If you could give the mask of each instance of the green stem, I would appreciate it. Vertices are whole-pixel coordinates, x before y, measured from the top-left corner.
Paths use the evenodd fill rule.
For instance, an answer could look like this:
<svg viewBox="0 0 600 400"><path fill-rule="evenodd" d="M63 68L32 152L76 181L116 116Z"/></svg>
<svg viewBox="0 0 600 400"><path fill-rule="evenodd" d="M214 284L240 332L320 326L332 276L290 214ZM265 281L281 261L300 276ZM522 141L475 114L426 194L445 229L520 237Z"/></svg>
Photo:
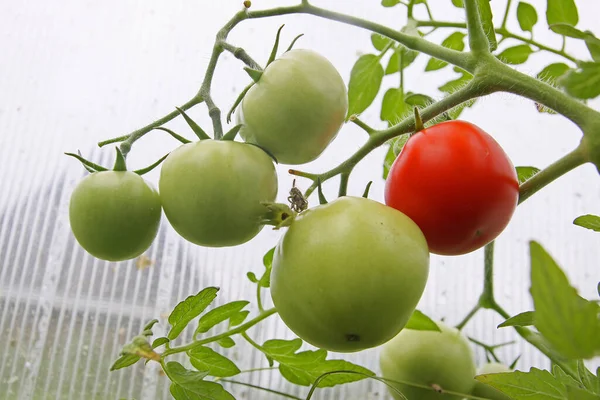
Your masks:
<svg viewBox="0 0 600 400"><path fill-rule="evenodd" d="M246 341L258 350L264 353L264 350L262 346L261 346L250 337L246 332L242 332L241 335Z"/></svg>
<svg viewBox="0 0 600 400"><path fill-rule="evenodd" d="M338 197L346 196L349 178L351 172L351 168L349 171L344 172L340 174L340 183L339 188Z"/></svg>
<svg viewBox="0 0 600 400"><path fill-rule="evenodd" d="M282 392L264 387L243 382L227 379L220 379L221 382L226 382L232 384L240 385L260 390L283 397L298 400L303 400L302 398L283 392Z"/></svg>
<svg viewBox="0 0 600 400"><path fill-rule="evenodd" d="M483 28L478 7L477 0L464 0L464 4L466 15L467 28L469 40L470 51L475 54L485 53L489 53L489 42Z"/></svg>
<svg viewBox="0 0 600 400"><path fill-rule="evenodd" d="M476 304L472 309L463 319L460 323L456 325L456 329L461 330L462 330L467 323L471 320L481 308L480 304Z"/></svg>
<svg viewBox="0 0 600 400"><path fill-rule="evenodd" d="M262 313L264 312L264 308L263 308L261 292L262 290L262 286L259 284L257 284L257 290L256 294L257 300L257 305L260 313Z"/></svg>
<svg viewBox="0 0 600 400"><path fill-rule="evenodd" d="M481 307L490 309L495 304L494 291L493 273L494 263L494 250L495 242L493 241L484 246L484 284L483 291L481 295L478 303Z"/></svg>
<svg viewBox="0 0 600 400"><path fill-rule="evenodd" d="M211 95L211 86L218 59L224 49L218 38L213 47L213 49L202 85L198 93L204 100L207 106L209 115L213 123L214 139L219 141L223 135L223 131L221 117L221 112L214 102ZM228 32L224 33L225 38Z"/></svg>
<svg viewBox="0 0 600 400"><path fill-rule="evenodd" d="M253 319L235 328L220 334L193 342L186 345L169 349L164 352L161 357L164 358L170 355L187 351L206 344L218 341L226 337L227 337L242 333L263 320L277 312L275 308L266 310Z"/></svg>
<svg viewBox="0 0 600 400"><path fill-rule="evenodd" d="M370 135L375 132L375 129L371 127L357 117L357 116L354 115L350 117L350 121L352 122L361 128L368 134Z"/></svg>
<svg viewBox="0 0 600 400"><path fill-rule="evenodd" d="M584 152L580 146L574 150L561 158L526 181L519 187L519 204L541 189L561 176L588 161Z"/></svg>
<svg viewBox="0 0 600 400"><path fill-rule="evenodd" d="M253 60L243 48L234 46L224 41L220 44L222 45L223 49L229 52L236 58L240 60L253 69L258 70L262 70L262 67L254 60Z"/></svg>
<svg viewBox="0 0 600 400"><path fill-rule="evenodd" d="M508 18L511 6L512 0L508 0L507 3L504 15L501 26L503 28L505 28L507 23Z"/></svg>

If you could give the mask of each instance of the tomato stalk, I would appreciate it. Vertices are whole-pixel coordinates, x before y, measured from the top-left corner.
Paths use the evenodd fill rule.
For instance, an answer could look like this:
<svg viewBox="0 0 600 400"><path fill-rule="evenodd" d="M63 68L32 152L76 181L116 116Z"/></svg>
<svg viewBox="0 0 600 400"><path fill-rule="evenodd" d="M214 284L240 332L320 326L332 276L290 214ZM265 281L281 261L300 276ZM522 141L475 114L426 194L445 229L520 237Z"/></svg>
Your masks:
<svg viewBox="0 0 600 400"><path fill-rule="evenodd" d="M466 13L467 31L468 31L469 45L472 53L478 55L484 53L489 53L490 49L488 40L483 28L479 13L477 0L464 0L464 5Z"/></svg>

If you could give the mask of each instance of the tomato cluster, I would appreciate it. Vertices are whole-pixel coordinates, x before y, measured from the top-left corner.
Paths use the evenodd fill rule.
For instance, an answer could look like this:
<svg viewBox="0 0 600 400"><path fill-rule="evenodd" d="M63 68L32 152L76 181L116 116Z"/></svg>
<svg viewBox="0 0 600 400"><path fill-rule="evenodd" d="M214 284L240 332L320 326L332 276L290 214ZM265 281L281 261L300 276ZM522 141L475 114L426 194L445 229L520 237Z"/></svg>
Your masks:
<svg viewBox="0 0 600 400"><path fill-rule="evenodd" d="M385 205L362 197L345 197L301 212L292 218L275 249L270 282L272 299L285 325L307 342L331 351L352 352L385 344L381 361L382 371L391 378L441 385L450 390L465 392L473 391L475 369L468 344L458 332L440 323L441 333L403 330L422 295L428 278L430 252L446 255L459 255L478 249L495 238L506 227L518 202L518 184L514 166L493 138L474 125L460 121L448 121L414 133L393 164L386 183ZM335 137L346 116L348 105L345 83L328 60L309 50L291 50L269 65L241 102L237 116L244 142L206 139L185 144L170 153L161 168L158 192L132 171L97 171L83 180L72 194L70 209L71 228L78 242L95 257L113 261L131 259L143 253L155 238L163 210L172 227L185 239L197 245L215 247L242 245L257 235L269 218L266 205L275 202L278 185L273 159L286 164L306 163L318 157ZM431 393L402 385L402 391L421 399L436 398ZM437 367L431 369L431 360L435 358Z"/></svg>

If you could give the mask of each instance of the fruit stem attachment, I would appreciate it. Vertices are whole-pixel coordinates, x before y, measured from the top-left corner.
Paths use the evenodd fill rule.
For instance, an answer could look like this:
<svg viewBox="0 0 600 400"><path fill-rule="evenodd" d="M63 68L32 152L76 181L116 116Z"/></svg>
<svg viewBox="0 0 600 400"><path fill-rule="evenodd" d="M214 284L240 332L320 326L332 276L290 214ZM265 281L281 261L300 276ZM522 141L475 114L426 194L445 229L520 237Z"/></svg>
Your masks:
<svg viewBox="0 0 600 400"><path fill-rule="evenodd" d="M116 147L116 158L115 163L113 169L115 171L125 171L127 170L126 165L125 158L119 147Z"/></svg>
<svg viewBox="0 0 600 400"><path fill-rule="evenodd" d="M262 203L266 210L260 221L262 225L271 225L275 227L273 229L277 230L283 227L289 227L295 219L296 213L288 205L281 203L273 203L265 202Z"/></svg>

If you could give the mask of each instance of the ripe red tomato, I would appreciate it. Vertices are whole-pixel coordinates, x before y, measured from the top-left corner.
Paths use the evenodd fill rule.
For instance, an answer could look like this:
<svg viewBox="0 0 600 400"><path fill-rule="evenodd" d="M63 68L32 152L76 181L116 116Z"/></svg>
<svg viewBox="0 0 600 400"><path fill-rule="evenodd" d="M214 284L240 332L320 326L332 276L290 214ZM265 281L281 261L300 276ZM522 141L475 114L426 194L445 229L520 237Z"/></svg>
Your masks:
<svg viewBox="0 0 600 400"><path fill-rule="evenodd" d="M519 186L515 168L499 144L488 134L473 124L462 121L447 121L422 130L411 137L391 167L386 183L385 194L386 204L406 214L420 227L426 238L431 252L443 255L460 255L476 250L493 240L504 230L511 218L518 203Z"/></svg>

